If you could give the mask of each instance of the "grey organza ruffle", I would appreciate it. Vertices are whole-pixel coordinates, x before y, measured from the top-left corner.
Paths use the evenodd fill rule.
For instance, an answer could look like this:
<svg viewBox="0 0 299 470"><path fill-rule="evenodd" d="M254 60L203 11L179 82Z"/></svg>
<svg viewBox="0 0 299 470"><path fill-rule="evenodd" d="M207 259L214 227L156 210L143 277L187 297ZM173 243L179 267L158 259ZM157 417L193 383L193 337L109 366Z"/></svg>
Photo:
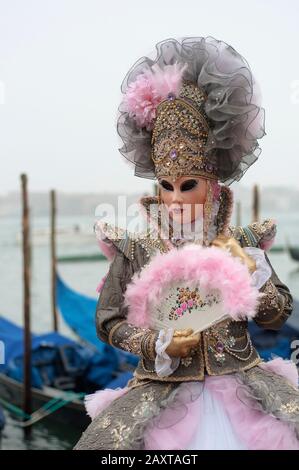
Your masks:
<svg viewBox="0 0 299 470"><path fill-rule="evenodd" d="M219 180L226 184L239 180L245 172L257 159L261 151L257 141L265 135L264 124L264 110L260 105L260 92L247 61L232 47L224 42L209 36L205 38L201 37L163 40L156 45L154 57L142 57L131 67L123 81L121 88L122 93L126 92L128 85L135 81L136 77L150 68L156 63L161 67L177 62L189 64L183 75L183 79L191 81L203 89L207 95L207 99L205 103L205 111L208 117L210 128L207 145L205 150L207 159L217 166ZM136 176L153 179L155 178L154 164L151 158L151 131L138 128L134 119L125 110L122 102L118 110L117 130L123 144L119 151L126 159L134 165Z"/></svg>

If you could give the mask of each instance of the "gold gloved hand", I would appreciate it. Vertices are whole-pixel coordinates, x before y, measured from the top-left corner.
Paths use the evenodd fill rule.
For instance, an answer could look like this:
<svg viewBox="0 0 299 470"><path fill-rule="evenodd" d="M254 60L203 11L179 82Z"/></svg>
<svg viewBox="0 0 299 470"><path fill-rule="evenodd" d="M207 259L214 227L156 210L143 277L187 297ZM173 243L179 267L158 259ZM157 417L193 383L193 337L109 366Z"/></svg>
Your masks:
<svg viewBox="0 0 299 470"><path fill-rule="evenodd" d="M236 239L222 235L218 235L212 242L211 245L229 251L234 257L238 257L247 267L250 273L253 273L256 269L256 264L254 259L245 252Z"/></svg>
<svg viewBox="0 0 299 470"><path fill-rule="evenodd" d="M168 347L167 346L166 352L169 356L176 357L189 357L191 349L195 347L199 343L200 333L194 334L192 329L187 329L185 330L175 330L172 340Z"/></svg>

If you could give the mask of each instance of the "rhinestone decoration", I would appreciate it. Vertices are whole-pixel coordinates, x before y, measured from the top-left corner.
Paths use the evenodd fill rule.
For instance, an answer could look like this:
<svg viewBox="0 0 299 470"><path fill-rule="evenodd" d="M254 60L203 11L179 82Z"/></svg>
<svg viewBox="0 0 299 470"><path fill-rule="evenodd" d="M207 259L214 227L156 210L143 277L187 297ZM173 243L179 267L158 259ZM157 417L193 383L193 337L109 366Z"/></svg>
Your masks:
<svg viewBox="0 0 299 470"><path fill-rule="evenodd" d="M174 180L183 175L193 174L210 178L217 179L216 172L216 168L205 156L205 148L207 143L209 131L209 127L206 115L203 108L206 96L202 90L192 83L184 82L181 89L178 98L171 94L163 101L157 106L157 117L154 126L152 136L152 158L155 165L156 176L171 176Z"/></svg>

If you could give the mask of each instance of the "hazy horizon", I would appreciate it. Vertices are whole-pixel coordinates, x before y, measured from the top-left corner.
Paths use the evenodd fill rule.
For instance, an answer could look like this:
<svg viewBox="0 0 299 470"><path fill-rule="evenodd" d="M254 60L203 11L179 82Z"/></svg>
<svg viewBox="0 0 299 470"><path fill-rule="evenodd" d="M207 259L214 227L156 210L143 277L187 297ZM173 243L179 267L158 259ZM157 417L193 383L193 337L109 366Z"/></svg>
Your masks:
<svg viewBox="0 0 299 470"><path fill-rule="evenodd" d="M29 189L29 194L35 195L42 194L48 194L53 189L59 194L68 195L82 195L82 196L98 194L107 194L115 196L118 195L126 195L131 196L136 194L147 193L153 194L153 188L150 186L146 188L134 188L130 191L108 190L100 190L100 189L92 191L86 190L65 190L58 188L52 188L47 190L43 189L31 189L29 184L28 191ZM299 193L299 187L291 187L286 185L272 184L267 185L263 185L258 188L262 191L274 191L278 189L286 191L294 192L294 191ZM238 190L244 190L249 191L253 189L254 183L251 185L245 185L242 183L234 183L229 186L234 192ZM14 189L9 189L5 191L0 191L0 197L4 197L13 194L21 194L21 189L16 188ZM155 184L153 180L152 185Z"/></svg>
<svg viewBox="0 0 299 470"><path fill-rule="evenodd" d="M152 1L149 9L137 0L126 2L114 0L107 4L93 0L54 0L47 2L14 0L9 2L0 0L0 194L20 189L19 175L24 172L28 174L30 191L47 191L53 188L65 192L132 192L152 191L153 181L135 177L133 172L118 151L121 143L115 128L117 111L121 98L120 85L128 70L140 57L153 51L156 43L171 37L194 36L211 36L229 43L247 60L260 86L263 98L262 104L266 112L265 125L267 135L259 141L262 151L260 158L245 174L241 182L246 188L253 185L298 188L299 158L299 146L297 137L299 129L299 62L296 58L299 39L298 6L295 0L289 0L283 10L279 1L254 0L246 6L236 0L214 0L212 9L201 0L189 0L187 5L177 0Z"/></svg>

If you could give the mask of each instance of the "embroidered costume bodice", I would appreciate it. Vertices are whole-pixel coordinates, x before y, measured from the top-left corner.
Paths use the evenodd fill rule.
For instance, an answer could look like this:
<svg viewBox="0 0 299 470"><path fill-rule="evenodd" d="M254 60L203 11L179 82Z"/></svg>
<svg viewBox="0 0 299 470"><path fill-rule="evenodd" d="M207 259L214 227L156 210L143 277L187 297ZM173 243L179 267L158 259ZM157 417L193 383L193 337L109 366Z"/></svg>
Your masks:
<svg viewBox="0 0 299 470"><path fill-rule="evenodd" d="M247 321L226 321L204 332L201 336L200 343L195 354L186 361L181 361L180 365L171 376L160 378L154 365L157 357L156 345L159 333L129 324L127 320L128 311L124 304L124 293L134 274L148 264L154 255L166 253L174 247L171 238L163 238L163 220L159 221L159 212L157 208L157 198L149 196L139 200L146 216L151 216L152 223L148 232L129 234L124 230L101 222L96 224L95 229L100 243L110 250L111 265L100 295L97 310L97 330L100 338L119 348L124 349L140 356L140 361L135 373L137 379L169 380L170 381L203 380L205 373L212 375L220 375L252 367L261 361L249 338ZM246 249L260 249L272 274L260 289L264 295L259 304L259 308L254 321L264 328L279 329L292 311L292 298L288 289L278 278L267 256L263 254L263 243L269 244L275 233L275 224L271 219L245 227L232 227L228 225L231 211L231 192L224 186L219 199L218 213L213 215L213 228L216 234L225 233L234 238ZM214 234L209 225L204 228L204 234ZM158 236L152 236L155 229Z"/></svg>

